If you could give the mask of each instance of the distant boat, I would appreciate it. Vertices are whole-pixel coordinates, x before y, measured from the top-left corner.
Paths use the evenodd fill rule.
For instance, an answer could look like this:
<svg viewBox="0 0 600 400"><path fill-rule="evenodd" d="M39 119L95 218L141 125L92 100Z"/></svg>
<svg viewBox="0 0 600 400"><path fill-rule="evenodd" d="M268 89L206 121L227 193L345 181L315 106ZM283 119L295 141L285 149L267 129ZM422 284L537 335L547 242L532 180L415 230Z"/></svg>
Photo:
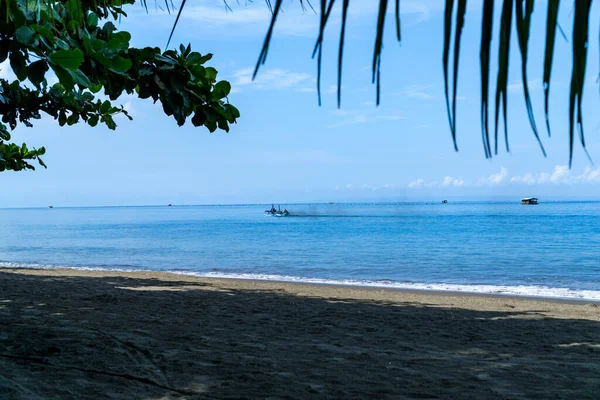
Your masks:
<svg viewBox="0 0 600 400"><path fill-rule="evenodd" d="M51 209L54 207L51 205L50 205L47 207Z"/></svg>
<svg viewBox="0 0 600 400"><path fill-rule="evenodd" d="M332 201L331 201L327 204L336 204Z"/></svg>
<svg viewBox="0 0 600 400"><path fill-rule="evenodd" d="M266 216L285 217L286 217L290 215L286 208L282 212L279 205L278 208L280 209L276 209L273 204L270 210L265 210L264 215Z"/></svg>
<svg viewBox="0 0 600 400"><path fill-rule="evenodd" d="M169 202L168 207L171 207L173 205L170 203Z"/></svg>
<svg viewBox="0 0 600 400"><path fill-rule="evenodd" d="M449 202L447 200L443 200L442 203L442 204L446 204Z"/></svg>
<svg viewBox="0 0 600 400"><path fill-rule="evenodd" d="M538 203L538 199L536 198L523 198L521 201L522 204L525 205L537 205Z"/></svg>

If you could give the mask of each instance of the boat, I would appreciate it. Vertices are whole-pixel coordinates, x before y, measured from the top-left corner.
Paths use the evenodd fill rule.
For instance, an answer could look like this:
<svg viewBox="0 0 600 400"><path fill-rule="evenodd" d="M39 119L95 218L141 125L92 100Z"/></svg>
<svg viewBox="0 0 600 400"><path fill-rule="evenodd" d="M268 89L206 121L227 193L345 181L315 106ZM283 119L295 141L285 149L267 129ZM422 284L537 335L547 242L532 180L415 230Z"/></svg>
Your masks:
<svg viewBox="0 0 600 400"><path fill-rule="evenodd" d="M442 204L446 204L449 202L447 200L443 200L442 203Z"/></svg>
<svg viewBox="0 0 600 400"><path fill-rule="evenodd" d="M54 207L51 205L50 205L47 207L51 209Z"/></svg>
<svg viewBox="0 0 600 400"><path fill-rule="evenodd" d="M332 201L331 201L327 204L336 204Z"/></svg>
<svg viewBox="0 0 600 400"><path fill-rule="evenodd" d="M290 215L286 208L282 212L279 205L278 204L278 209L276 209L273 204L270 210L265 210L264 215L267 216L282 217L286 217Z"/></svg>
<svg viewBox="0 0 600 400"><path fill-rule="evenodd" d="M171 207L173 205L170 203L169 202L168 207Z"/></svg>
<svg viewBox="0 0 600 400"><path fill-rule="evenodd" d="M533 198L523 198L521 201L522 204L525 205L536 205L538 204L538 200L539 199L531 197Z"/></svg>

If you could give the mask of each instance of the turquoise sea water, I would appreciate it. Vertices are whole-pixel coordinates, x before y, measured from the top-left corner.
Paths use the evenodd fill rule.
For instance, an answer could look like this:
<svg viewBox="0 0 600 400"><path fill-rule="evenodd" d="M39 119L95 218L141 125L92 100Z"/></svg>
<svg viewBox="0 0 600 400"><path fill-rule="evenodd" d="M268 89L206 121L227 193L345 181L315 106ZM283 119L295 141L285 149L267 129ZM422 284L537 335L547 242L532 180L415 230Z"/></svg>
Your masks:
<svg viewBox="0 0 600 400"><path fill-rule="evenodd" d="M513 203L385 204L339 204L285 205L293 215L287 218L265 217L262 212L270 205L224 206L187 206L8 209L0 210L0 266L49 268L60 267L172 271L200 275L378 286L594 299L600 300L600 203L542 203L536 206L523 206L517 201Z"/></svg>

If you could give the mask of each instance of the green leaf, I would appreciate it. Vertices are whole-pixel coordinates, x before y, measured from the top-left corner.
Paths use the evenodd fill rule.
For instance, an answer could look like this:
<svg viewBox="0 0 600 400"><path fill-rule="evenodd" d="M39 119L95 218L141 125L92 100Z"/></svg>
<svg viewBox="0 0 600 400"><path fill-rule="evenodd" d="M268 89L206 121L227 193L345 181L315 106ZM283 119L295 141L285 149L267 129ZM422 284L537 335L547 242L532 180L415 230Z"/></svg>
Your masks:
<svg viewBox="0 0 600 400"><path fill-rule="evenodd" d="M191 121L194 126L197 127L204 125L205 121L206 121L206 117L202 109L202 108L199 107L192 118Z"/></svg>
<svg viewBox="0 0 600 400"><path fill-rule="evenodd" d="M212 82L216 79L217 74L217 70L215 68L211 67L207 67L205 70L207 79Z"/></svg>
<svg viewBox="0 0 600 400"><path fill-rule="evenodd" d="M79 115L76 113L72 113L67 119L67 123L70 127L71 126L77 123L79 119Z"/></svg>
<svg viewBox="0 0 600 400"><path fill-rule="evenodd" d="M98 115L93 115L88 119L88 123L91 127L95 127L98 123L99 118Z"/></svg>
<svg viewBox="0 0 600 400"><path fill-rule="evenodd" d="M42 37L47 40L49 44L53 45L55 41L55 40L54 36L51 30L47 27L40 25L32 25L33 30L37 33Z"/></svg>
<svg viewBox="0 0 600 400"><path fill-rule="evenodd" d="M112 104L107 100L103 102L100 108L101 113L106 113L112 108Z"/></svg>
<svg viewBox="0 0 600 400"><path fill-rule="evenodd" d="M129 70L132 66L132 64L131 60L124 58L120 56L118 56L111 60L112 62L112 69L117 70L115 71L125 72Z"/></svg>
<svg viewBox="0 0 600 400"><path fill-rule="evenodd" d="M82 51L78 49L73 49L71 50L59 50L53 53L49 56L50 60L55 64L61 67L69 69L77 69L83 63L84 59Z"/></svg>
<svg viewBox="0 0 600 400"><path fill-rule="evenodd" d="M11 67L17 78L21 81L26 80L27 76L26 64L24 55L19 51L11 52L9 58Z"/></svg>
<svg viewBox="0 0 600 400"><path fill-rule="evenodd" d="M89 90L93 93L98 93L102 88L104 86L100 83L97 84L89 86Z"/></svg>
<svg viewBox="0 0 600 400"><path fill-rule="evenodd" d="M188 55L187 60L189 63L198 64L203 64L209 60L213 57L213 55L209 53L203 56L200 53L196 52L192 52Z"/></svg>
<svg viewBox="0 0 600 400"><path fill-rule="evenodd" d="M47 64L45 60L39 60L34 62L27 66L27 75L30 81L36 86L43 82L45 78L45 73L49 69Z"/></svg>
<svg viewBox="0 0 600 400"><path fill-rule="evenodd" d="M67 10L68 20L70 22L75 22L75 27L83 22L83 13L81 0L70 0L64 5Z"/></svg>
<svg viewBox="0 0 600 400"><path fill-rule="evenodd" d="M66 69L61 67L57 65L51 65L52 69L58 78L60 83L64 88L68 90L72 90L74 86L74 81L72 76Z"/></svg>
<svg viewBox="0 0 600 400"><path fill-rule="evenodd" d="M90 12L87 17L87 24L89 27L96 28L98 25L98 16L96 13L92 12Z"/></svg>
<svg viewBox="0 0 600 400"><path fill-rule="evenodd" d="M15 36L17 40L21 43L26 45L30 45L34 43L35 32L30 27L26 26L22 26L15 31Z"/></svg>
<svg viewBox="0 0 600 400"><path fill-rule="evenodd" d="M89 79L81 70L77 69L76 70L68 69L68 73L72 76L74 83L82 86L88 88L91 84L91 83Z"/></svg>
<svg viewBox="0 0 600 400"><path fill-rule="evenodd" d="M215 84L213 92L215 97L215 98L220 99L225 97L229 94L231 90L231 86L229 82L225 81L219 81L219 82Z"/></svg>
<svg viewBox="0 0 600 400"><path fill-rule="evenodd" d="M69 50L70 48L69 44L67 42L60 38L55 38L55 42L57 46L61 49L65 50Z"/></svg>
<svg viewBox="0 0 600 400"><path fill-rule="evenodd" d="M129 32L125 31L121 31L113 34L113 39L117 39L121 42L127 44L129 43L131 39L131 35Z"/></svg>

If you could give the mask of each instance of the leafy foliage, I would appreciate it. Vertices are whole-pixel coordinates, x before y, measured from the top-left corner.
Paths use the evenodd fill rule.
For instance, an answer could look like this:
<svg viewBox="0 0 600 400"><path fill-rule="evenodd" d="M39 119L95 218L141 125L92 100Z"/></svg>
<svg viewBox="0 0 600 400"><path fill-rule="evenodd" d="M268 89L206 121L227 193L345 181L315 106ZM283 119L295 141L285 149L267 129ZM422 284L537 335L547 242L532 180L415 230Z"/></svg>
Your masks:
<svg viewBox="0 0 600 400"><path fill-rule="evenodd" d="M133 48L128 45L132 35L125 31L118 31L113 23L106 20L127 16L121 7L136 0L107 0L100 2L81 0L46 0L30 2L23 0L5 0L0 9L0 63L8 59L17 80L12 82L0 78L0 171L11 170L36 169L29 161L35 160L45 168L40 156L45 154L45 148L29 150L25 144L21 146L11 143L9 129L14 130L19 123L28 127L44 113L54 118L62 126L84 122L91 126L102 124L113 130L117 127L114 118L119 113L131 119L126 110L113 104L123 93L134 94L143 99L150 98L155 102L160 101L166 115L173 116L179 126L183 125L189 116L194 126L205 126L211 133L218 129L227 131L240 115L238 110L226 100L232 86L227 81L217 81L217 70L204 65L213 55L193 52L189 45L163 52L157 47ZM49 70L57 76L58 82L50 86L48 82ZM105 100L98 97L102 94L109 99Z"/></svg>
<svg viewBox="0 0 600 400"><path fill-rule="evenodd" d="M508 141L507 98L508 71L512 23L516 23L518 44L521 55L521 68L523 83L523 93L531 127L545 156L545 153L534 118L532 102L527 81L528 54L531 18L535 0L500 0L502 12L500 21L495 106L495 155L498 151L498 128L501 111L503 116L506 151L510 151ZM577 127L581 144L585 151L581 103L585 82L584 76L586 68L591 0L574 1L572 45L573 64L570 99L570 162L572 161L575 132ZM467 0L445 0L445 10L443 48L443 68L447 114L455 148L458 149L456 142L456 111L457 83L461 36L465 18ZM481 120L483 145L486 157L492 157L489 127L488 107L491 41L493 36L493 22L494 0L483 0L480 58L481 78ZM560 0L547 0L546 43L543 68L544 106L547 130L550 136L549 107L549 94L556 28ZM397 41L401 41L400 0L381 0L371 2L378 9L372 70L372 79L376 86L377 105L380 97L380 66L386 11L389 3L394 2ZM319 11L321 16L319 30L313 56L317 56L317 91L320 105L322 46L324 32L336 0L318 0L320 4ZM265 62L277 17L282 11L283 0L265 0L272 14L271 22L253 76ZM342 3L341 30L338 55L338 108L340 104L342 73L342 61L347 15L351 6L351 0L338 0ZM450 56L452 39L454 43L453 72L450 76ZM313 9L310 0L298 0L304 10L305 3ZM179 12L181 14L187 0L183 0ZM453 20L455 27L454 36L452 32Z"/></svg>

